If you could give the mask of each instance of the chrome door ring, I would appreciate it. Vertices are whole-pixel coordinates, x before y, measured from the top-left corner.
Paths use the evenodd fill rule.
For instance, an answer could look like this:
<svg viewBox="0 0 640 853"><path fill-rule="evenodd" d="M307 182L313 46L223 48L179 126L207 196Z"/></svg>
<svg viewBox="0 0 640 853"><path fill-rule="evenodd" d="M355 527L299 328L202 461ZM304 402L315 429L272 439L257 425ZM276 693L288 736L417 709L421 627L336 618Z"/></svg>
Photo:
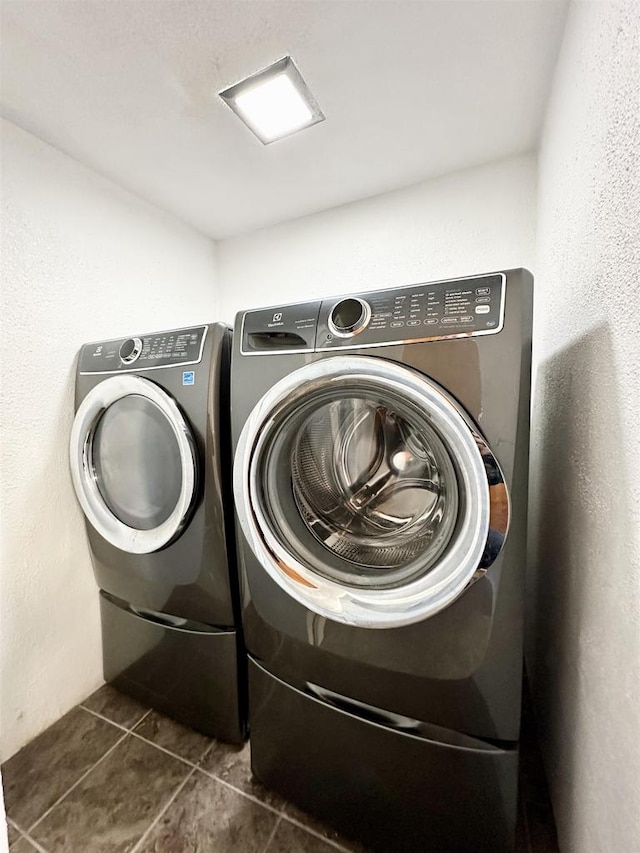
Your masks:
<svg viewBox="0 0 640 853"><path fill-rule="evenodd" d="M413 623L433 615L451 604L467 586L481 575L495 556L488 557L489 532L497 532L502 543L507 532L509 516L508 497L499 465L472 421L455 400L434 382L410 368L376 357L336 356L311 363L284 377L265 394L250 414L241 433L234 461L234 498L241 528L256 558L276 583L297 601L317 613L331 619L362 627L383 628ZM321 576L297 559L272 532L260 507L259 458L271 431L287 412L317 390L357 384L359 378L412 402L423 410L456 461L465 498L465 506L457 534L439 562L423 576L397 588L371 589L349 586ZM489 470L494 481L490 486Z"/></svg>
<svg viewBox="0 0 640 853"><path fill-rule="evenodd" d="M186 522L195 497L196 487L197 456L190 429L173 399L156 384L140 376L128 374L112 377L101 382L90 391L79 406L73 424L70 442L70 464L72 479L78 500L87 519L98 533L111 544L130 553L142 554L156 551L168 544L180 533ZM149 530L141 530L130 527L118 519L107 506L100 492L96 481L92 458L93 437L99 420L108 407L120 399L130 395L142 396L156 405L169 421L179 449L182 477L180 493L175 507L170 516L161 524Z"/></svg>

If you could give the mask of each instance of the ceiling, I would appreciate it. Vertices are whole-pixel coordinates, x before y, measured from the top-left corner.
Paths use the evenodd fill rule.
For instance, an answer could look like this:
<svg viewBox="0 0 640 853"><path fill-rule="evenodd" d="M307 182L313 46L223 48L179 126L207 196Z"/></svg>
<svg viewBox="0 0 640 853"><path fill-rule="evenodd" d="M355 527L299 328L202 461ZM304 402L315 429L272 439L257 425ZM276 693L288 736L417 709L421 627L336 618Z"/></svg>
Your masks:
<svg viewBox="0 0 640 853"><path fill-rule="evenodd" d="M381 0L296 0L292 2L191 0L90 0L34 3L29 0L3 0L2 5L2 115L61 150L217 239L357 200L432 177L536 148L566 14L565 0L470 0ZM286 54L292 55L326 116L326 121L265 148L218 97L216 93Z"/></svg>

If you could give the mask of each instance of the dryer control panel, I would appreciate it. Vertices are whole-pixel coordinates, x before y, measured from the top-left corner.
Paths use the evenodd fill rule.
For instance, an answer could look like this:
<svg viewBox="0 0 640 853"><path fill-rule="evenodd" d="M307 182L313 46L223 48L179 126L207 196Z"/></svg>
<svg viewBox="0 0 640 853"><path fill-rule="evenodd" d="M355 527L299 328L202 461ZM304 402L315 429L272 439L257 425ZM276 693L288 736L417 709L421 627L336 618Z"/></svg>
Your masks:
<svg viewBox="0 0 640 853"><path fill-rule="evenodd" d="M469 278L427 283L326 299L322 301L280 306L248 312L243 315L241 349L243 355L323 351L329 349L353 349L495 334L501 331L503 325L506 276L503 272Z"/></svg>
<svg viewBox="0 0 640 853"><path fill-rule="evenodd" d="M198 363L201 359L208 326L198 326L181 329L87 344L81 350L79 361L79 372L83 374L92 373L114 373L145 370L154 368L179 366Z"/></svg>

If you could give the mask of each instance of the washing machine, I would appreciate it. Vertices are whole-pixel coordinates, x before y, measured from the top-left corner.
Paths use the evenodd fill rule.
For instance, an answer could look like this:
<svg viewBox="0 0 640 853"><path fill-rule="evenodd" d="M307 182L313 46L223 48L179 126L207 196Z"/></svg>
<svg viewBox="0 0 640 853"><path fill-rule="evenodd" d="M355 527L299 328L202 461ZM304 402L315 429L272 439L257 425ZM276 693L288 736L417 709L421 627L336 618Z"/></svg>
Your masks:
<svg viewBox="0 0 640 853"><path fill-rule="evenodd" d="M248 653L252 769L257 778L292 802L375 851L498 852L513 849L516 814L523 629L523 587L526 536L532 304L532 276L522 268L452 280L424 283L239 313L236 322L232 359L232 432L234 444L234 486L245 637Z"/></svg>
<svg viewBox="0 0 640 853"><path fill-rule="evenodd" d="M219 323L86 344L79 353L76 383L76 412L69 444L72 481L85 519L94 572L99 590L105 680L171 717L206 734L236 743L244 740L246 713L246 665L241 631L231 498L229 395L230 330Z"/></svg>

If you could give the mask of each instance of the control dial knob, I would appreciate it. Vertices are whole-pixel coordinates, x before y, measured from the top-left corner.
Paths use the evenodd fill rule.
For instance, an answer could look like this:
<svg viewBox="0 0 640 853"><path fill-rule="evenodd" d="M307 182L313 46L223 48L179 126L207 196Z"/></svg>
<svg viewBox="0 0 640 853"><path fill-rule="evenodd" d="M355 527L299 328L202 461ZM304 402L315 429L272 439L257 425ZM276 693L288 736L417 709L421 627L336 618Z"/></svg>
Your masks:
<svg viewBox="0 0 640 853"><path fill-rule="evenodd" d="M136 338L127 339L120 347L119 354L121 361L125 364L130 364L136 361L142 352L143 344L142 340L136 337Z"/></svg>
<svg viewBox="0 0 640 853"><path fill-rule="evenodd" d="M371 307L365 300L355 297L351 297L342 300L334 305L329 315L328 324L330 331L337 337L348 338L358 334L365 329L371 319Z"/></svg>

